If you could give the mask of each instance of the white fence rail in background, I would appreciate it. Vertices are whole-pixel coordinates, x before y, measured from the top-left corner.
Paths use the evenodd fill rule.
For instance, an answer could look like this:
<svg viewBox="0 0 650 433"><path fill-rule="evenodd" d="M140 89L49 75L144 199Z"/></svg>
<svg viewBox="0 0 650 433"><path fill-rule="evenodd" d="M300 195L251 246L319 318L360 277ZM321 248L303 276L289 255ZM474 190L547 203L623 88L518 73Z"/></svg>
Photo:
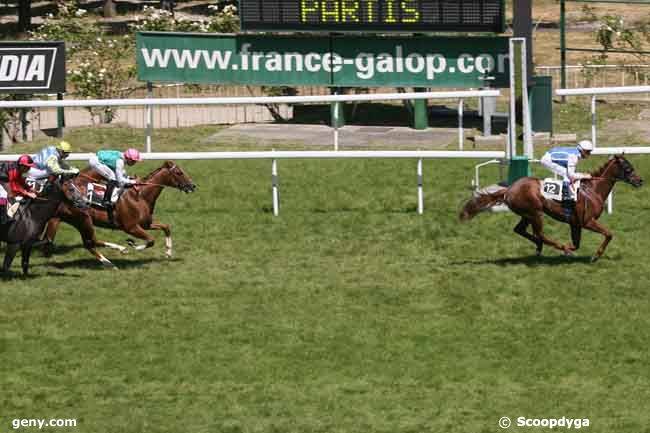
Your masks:
<svg viewBox="0 0 650 433"><path fill-rule="evenodd" d="M567 75L567 85L573 88L628 86L637 86L650 84L648 78L650 75L650 65L638 64L621 64L623 65L611 64L604 65L596 64L585 64L581 65L569 65L566 67ZM553 88L561 88L561 66L535 66L536 75L551 76L553 80ZM650 95L646 95L645 99L650 99Z"/></svg>
<svg viewBox="0 0 650 433"><path fill-rule="evenodd" d="M279 196L278 165L277 160L282 159L339 159L362 158L366 159L379 158L405 158L418 160L416 173L417 181L418 213L423 214L423 184L422 159L460 158L485 159L496 158L505 158L505 151L254 151L252 152L181 152L145 153L141 155L144 160L223 160L268 159L272 160L272 167L271 171L273 212L275 216L279 215ZM77 161L87 161L93 153L72 153L67 159ZM0 154L0 161L15 161L19 158L20 154Z"/></svg>
<svg viewBox="0 0 650 433"><path fill-rule="evenodd" d="M555 93L559 96L591 96L591 119L592 123L591 130L591 137L594 147L597 147L597 117L596 110L597 96L602 96L622 94L633 94L650 93L650 86L626 86L624 87L583 88L569 89L557 89ZM648 153L642 150L648 148L627 147L631 150L625 153ZM613 149L620 149L618 148L610 148ZM620 150L615 151L620 152Z"/></svg>
<svg viewBox="0 0 650 433"><path fill-rule="evenodd" d="M459 125L459 150L463 149L464 136L462 123L463 107L463 100L467 98L496 97L500 95L500 90L470 90L466 91L426 92L348 95L292 96L265 97L191 98L149 98L127 99L97 100L98 99L51 101L40 100L20 101L0 101L0 108L86 107L144 106L151 110L154 106L213 105L233 105L282 104L336 102L352 102L390 100L443 99L458 99ZM148 120L146 143L146 152L151 152L151 143L152 115L147 115ZM334 127L334 148L338 151L338 129Z"/></svg>

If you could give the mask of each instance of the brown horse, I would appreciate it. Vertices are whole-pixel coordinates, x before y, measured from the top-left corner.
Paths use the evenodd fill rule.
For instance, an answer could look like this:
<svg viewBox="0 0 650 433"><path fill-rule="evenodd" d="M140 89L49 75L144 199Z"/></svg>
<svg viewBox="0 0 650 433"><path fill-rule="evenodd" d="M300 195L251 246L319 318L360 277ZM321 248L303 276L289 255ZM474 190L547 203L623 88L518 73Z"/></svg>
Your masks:
<svg viewBox="0 0 650 433"><path fill-rule="evenodd" d="M469 200L460 213L460 220L469 220L480 212L500 203L504 203L522 219L514 228L515 232L536 244L537 255L541 253L544 244L550 245L568 255L579 248L582 228L602 234L605 238L593 257L592 262L598 260L603 254L612 237L611 231L597 221L603 211L605 201L617 181L622 181L636 187L643 186L643 180L636 174L631 164L622 156L613 156L599 169L594 172L590 180L582 180L575 209L570 218L565 217L561 203L544 197L541 192L541 180L530 177L521 178L507 188L503 188L493 193L481 194ZM571 226L572 245L562 245L544 235L543 228L543 218L544 214ZM527 232L528 225L532 225L533 234Z"/></svg>
<svg viewBox="0 0 650 433"><path fill-rule="evenodd" d="M152 247L155 242L154 238L148 234L145 230L161 230L165 232L166 254L170 258L172 254L172 242L170 226L153 220L153 215L156 202L164 187L173 187L187 193L194 191L196 187L191 178L173 161L166 161L161 167L155 170L140 182L124 191L115 205L113 223L109 223L108 213L105 209L91 208L82 213L71 206L61 206L55 217L49 221L46 231L47 252L50 252L59 225L61 221L65 222L75 227L80 232L85 247L99 260L106 266L114 266L109 260L96 250L97 247L106 247L119 250L123 253L127 253L127 248L118 244L97 240L93 224L102 227L121 230L137 238L145 240L145 244L136 246L134 241L128 240L129 244L138 250ZM74 185L85 195L87 182L103 183L103 178L92 169L88 168L80 172L79 176L74 181Z"/></svg>

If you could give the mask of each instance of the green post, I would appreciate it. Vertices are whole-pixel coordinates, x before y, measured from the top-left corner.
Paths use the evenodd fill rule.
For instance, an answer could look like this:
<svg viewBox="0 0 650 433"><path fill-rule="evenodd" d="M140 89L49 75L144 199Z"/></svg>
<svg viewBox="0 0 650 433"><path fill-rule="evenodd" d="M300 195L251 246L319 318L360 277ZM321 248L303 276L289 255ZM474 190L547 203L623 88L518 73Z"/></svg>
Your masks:
<svg viewBox="0 0 650 433"><path fill-rule="evenodd" d="M330 104L331 110L331 127L337 129L345 126L345 121L344 104L341 102L333 102ZM332 88L331 93L336 95L338 92L336 88Z"/></svg>
<svg viewBox="0 0 650 433"><path fill-rule="evenodd" d="M63 135L63 129L65 126L65 124L64 107L57 107L57 137L62 139ZM63 99L63 94L61 93L57 93L57 100L62 101Z"/></svg>
<svg viewBox="0 0 650 433"><path fill-rule="evenodd" d="M414 120L413 124L415 130L424 130L428 128L428 116L427 99L418 99L413 101L414 108L413 112ZM418 88L414 90L417 92L423 92L427 90L422 88Z"/></svg>
<svg viewBox="0 0 650 433"><path fill-rule="evenodd" d="M528 157L524 156L513 156L509 161L508 184L510 185L520 178L525 177L531 176L531 174Z"/></svg>
<svg viewBox="0 0 650 433"><path fill-rule="evenodd" d="M565 0L560 0L560 87L566 90L566 13ZM561 100L563 104L566 101L566 96L562 96Z"/></svg>

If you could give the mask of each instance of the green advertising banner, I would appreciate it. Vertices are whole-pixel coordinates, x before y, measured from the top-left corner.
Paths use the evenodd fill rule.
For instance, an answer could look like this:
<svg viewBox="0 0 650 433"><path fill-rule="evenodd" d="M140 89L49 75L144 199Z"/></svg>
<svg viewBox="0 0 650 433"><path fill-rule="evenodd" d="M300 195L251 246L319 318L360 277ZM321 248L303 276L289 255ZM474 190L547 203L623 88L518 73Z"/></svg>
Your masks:
<svg viewBox="0 0 650 433"><path fill-rule="evenodd" d="M388 86L402 87L477 88L485 85L485 78L493 77L489 84L494 87L508 87L508 37L445 37L303 36L196 34L144 32L137 35L137 75L141 81L228 84L353 86L369 87Z"/></svg>

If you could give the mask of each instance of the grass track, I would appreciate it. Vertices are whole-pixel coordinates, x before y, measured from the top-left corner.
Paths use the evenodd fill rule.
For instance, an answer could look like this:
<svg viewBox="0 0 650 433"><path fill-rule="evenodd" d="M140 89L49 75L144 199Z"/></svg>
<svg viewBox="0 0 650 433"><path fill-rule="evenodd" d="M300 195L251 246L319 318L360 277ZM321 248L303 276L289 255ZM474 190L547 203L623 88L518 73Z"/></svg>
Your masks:
<svg viewBox="0 0 650 433"><path fill-rule="evenodd" d="M200 188L189 196L173 190L163 192L155 214L173 227L175 259L165 260L162 236L154 249L127 256L106 252L122 269L118 272L102 270L81 247L77 233L65 226L58 239L59 254L51 260L34 257L34 278L0 281L0 431L10 430L13 418L77 418L79 432L495 432L500 416L590 418L590 432L647 432L650 421L647 404L650 399L648 260L650 237L643 225L649 208L650 190L618 185L614 213L601 219L616 235L602 261L593 266L587 262L602 238L585 232L579 256L567 259L548 249L536 259L533 245L511 233L517 219L511 214L485 214L464 225L455 218L466 191L474 161L425 161L425 215L416 215L415 162L398 160L280 161L281 217L270 214L270 165L268 161L181 162ZM101 131L101 142L129 143L129 134L118 129ZM643 177L650 178L650 160L634 156L630 159ZM566 242L568 227L550 222L548 232ZM126 235L100 230L100 237L122 243ZM200 141L185 140L175 148L202 149ZM144 175L158 164L146 163L135 168ZM605 161L594 157L591 167Z"/></svg>

